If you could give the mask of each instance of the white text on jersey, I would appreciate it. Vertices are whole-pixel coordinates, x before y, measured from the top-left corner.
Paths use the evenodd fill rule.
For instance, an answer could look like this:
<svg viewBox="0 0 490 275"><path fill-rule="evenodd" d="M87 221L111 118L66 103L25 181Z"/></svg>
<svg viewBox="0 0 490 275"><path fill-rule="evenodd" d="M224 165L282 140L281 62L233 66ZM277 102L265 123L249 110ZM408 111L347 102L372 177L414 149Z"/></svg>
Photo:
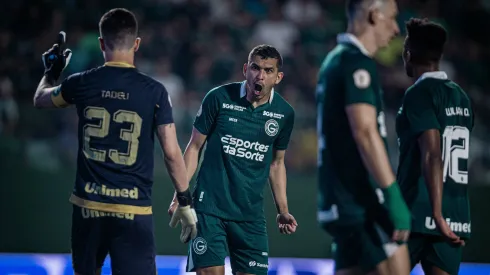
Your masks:
<svg viewBox="0 0 490 275"><path fill-rule="evenodd" d="M450 108L445 108L446 117L447 116L449 117L454 116L463 116L468 117L470 116L470 112L468 108L454 107L448 107Z"/></svg>
<svg viewBox="0 0 490 275"><path fill-rule="evenodd" d="M269 145L260 144L259 142L252 142L236 138L230 135L226 135L220 139L223 145L223 149L226 154L232 155L238 157L261 162L264 160L265 155L268 151Z"/></svg>
<svg viewBox="0 0 490 275"><path fill-rule="evenodd" d="M280 114L272 112L267 111L263 111L263 116L265 116L273 118L280 119L284 117L284 115L282 114Z"/></svg>
<svg viewBox="0 0 490 275"><path fill-rule="evenodd" d="M223 103L222 108L227 109L238 111L244 111L246 108L242 106L235 105L226 103Z"/></svg>
<svg viewBox="0 0 490 275"><path fill-rule="evenodd" d="M108 91L102 90L101 93L102 98L108 98L122 100L128 100L129 98L129 93L123 92L112 91Z"/></svg>

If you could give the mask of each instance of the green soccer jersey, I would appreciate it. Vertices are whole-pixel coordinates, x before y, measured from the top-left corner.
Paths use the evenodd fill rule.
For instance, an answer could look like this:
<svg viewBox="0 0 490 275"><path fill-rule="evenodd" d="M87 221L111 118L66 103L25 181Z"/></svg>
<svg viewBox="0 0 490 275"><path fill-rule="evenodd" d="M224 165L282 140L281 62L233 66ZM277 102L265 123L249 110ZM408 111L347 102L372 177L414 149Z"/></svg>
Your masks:
<svg viewBox="0 0 490 275"><path fill-rule="evenodd" d="M246 98L246 91L245 82L227 84L216 88L210 91L205 97L195 119L194 126L198 131L207 136L206 147L194 194L194 203L197 211L229 220L238 221L252 221L263 218L263 194L264 186L267 181L274 150L285 150L289 142L294 123L294 110L280 95L272 91L268 102L255 108L251 104Z"/></svg>
<svg viewBox="0 0 490 275"><path fill-rule="evenodd" d="M378 79L375 61L367 55L367 51L353 35L343 34L338 37L339 44L327 55L320 69L317 91L318 170L319 176L318 189L318 220L322 223L336 221L341 224L346 224L363 222L366 218L367 209L379 203L376 193L376 184L371 178L363 163L352 133L345 109L348 105L361 103L372 105L377 109L379 132L383 139L387 136L384 120L381 85Z"/></svg>
<svg viewBox="0 0 490 275"><path fill-rule="evenodd" d="M443 160L443 215L454 233L462 237L469 238L471 231L471 224L467 189L468 177L469 140L473 125L473 112L469 98L463 90L455 83L449 80L444 72L430 72L421 76L418 81L406 91L402 106L397 114L396 129L399 140L400 158L397 178L406 201L412 213L412 231L430 234L439 234L432 216L432 210L429 195L421 169L421 155L418 143L418 138L425 130L438 129L441 134L441 149Z"/></svg>

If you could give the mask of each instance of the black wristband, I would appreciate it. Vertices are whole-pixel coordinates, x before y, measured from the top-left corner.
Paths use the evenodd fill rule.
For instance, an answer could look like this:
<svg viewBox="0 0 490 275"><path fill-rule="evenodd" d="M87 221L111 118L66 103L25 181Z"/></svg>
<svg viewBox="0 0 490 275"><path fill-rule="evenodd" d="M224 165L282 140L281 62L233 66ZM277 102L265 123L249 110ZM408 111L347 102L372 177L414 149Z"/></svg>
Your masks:
<svg viewBox="0 0 490 275"><path fill-rule="evenodd" d="M186 206L191 205L192 201L192 198L191 193L188 188L187 190L186 190L182 192L177 192L177 193L176 197L178 202L180 206Z"/></svg>

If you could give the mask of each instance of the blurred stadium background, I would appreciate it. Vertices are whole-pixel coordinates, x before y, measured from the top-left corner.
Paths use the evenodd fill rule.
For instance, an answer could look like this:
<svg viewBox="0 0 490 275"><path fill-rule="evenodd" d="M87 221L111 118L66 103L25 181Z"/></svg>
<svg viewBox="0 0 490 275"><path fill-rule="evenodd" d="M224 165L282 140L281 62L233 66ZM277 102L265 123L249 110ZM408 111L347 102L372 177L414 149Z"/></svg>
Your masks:
<svg viewBox="0 0 490 275"><path fill-rule="evenodd" d="M59 30L67 31L67 44L73 51L73 58L64 76L104 63L98 45L98 21L104 12L115 7L129 8L138 15L142 44L136 58L136 67L165 84L172 98L179 139L184 149L190 135L193 118L205 93L212 87L226 82L243 80L241 69L249 51L255 44L266 43L278 48L285 58L285 79L277 89L296 109L296 124L287 157L289 178L288 189L290 208L300 225L296 234L289 236L278 235L274 223L275 213L269 191L265 190L267 219L269 223L271 257L301 258L291 261L281 258L271 260L271 274L331 274L331 254L329 236L318 228L316 221L316 167L315 90L317 71L324 56L335 44L336 34L345 30L344 0L103 0L12 0L0 10L0 148L0 253L31 253L12 256L0 254L0 274L64 274L69 258L55 254L69 253L71 206L67 201L73 185L77 143L77 117L74 109L43 111L32 108L32 96L43 72L40 55L52 45ZM490 153L489 138L490 96L489 89L490 41L489 30L490 0L432 0L428 1L398 0L400 12L398 19L400 26L412 16L428 17L441 23L450 31L450 37L441 69L467 90L475 103L477 123L471 143L470 187L473 222L473 238L464 251L464 261L470 263L490 263L489 244L490 221L487 210L490 196ZM387 124L390 140L390 158L395 168L397 163L396 135L394 131L394 119L404 91L412 82L404 74L401 57L402 35L376 56L384 85ZM168 228L167 206L172 196L172 189L159 150L155 171L154 207L158 253L162 255L185 255L187 247L178 242L178 231ZM159 258L160 274L179 274L182 270L182 258L169 256ZM490 268L483 265L465 265L461 274L490 274Z"/></svg>

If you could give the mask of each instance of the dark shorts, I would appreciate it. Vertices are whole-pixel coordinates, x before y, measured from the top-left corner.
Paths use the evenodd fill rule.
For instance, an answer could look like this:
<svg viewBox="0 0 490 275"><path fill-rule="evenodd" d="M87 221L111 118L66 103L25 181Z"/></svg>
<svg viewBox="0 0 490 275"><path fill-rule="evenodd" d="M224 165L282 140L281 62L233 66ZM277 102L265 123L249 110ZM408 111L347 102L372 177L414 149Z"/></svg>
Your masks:
<svg viewBox="0 0 490 275"><path fill-rule="evenodd" d="M112 274L125 275L156 275L155 254L156 254L154 241L153 224L153 219L152 215L139 215L116 213L110 213L73 206L72 223L71 246L73 266L75 272L82 275L94 275L97 269L101 268L107 255L110 254Z"/></svg>
<svg viewBox="0 0 490 275"><path fill-rule="evenodd" d="M412 270L416 264L420 263L423 269L434 266L450 274L458 274L462 257L462 246L451 244L444 240L439 236L412 232L408 242L408 247L410 255Z"/></svg>
<svg viewBox="0 0 490 275"><path fill-rule="evenodd" d="M233 273L240 272L252 274L267 274L268 270L268 239L265 220L260 220L252 222L237 222L224 220L214 216L198 213L198 224L197 222L198 235L189 245L187 268L187 272L195 272L197 268L201 268L215 266L223 266L225 263L225 258L229 253L231 266Z"/></svg>
<svg viewBox="0 0 490 275"><path fill-rule="evenodd" d="M376 268L378 264L390 257L397 250L398 245L390 240L392 230L387 230L377 223L372 221L367 221L363 223L348 225L340 225L333 223L323 224L323 228L333 237L333 241L332 248L336 271L346 269L357 267L361 268L365 272L370 272Z"/></svg>

